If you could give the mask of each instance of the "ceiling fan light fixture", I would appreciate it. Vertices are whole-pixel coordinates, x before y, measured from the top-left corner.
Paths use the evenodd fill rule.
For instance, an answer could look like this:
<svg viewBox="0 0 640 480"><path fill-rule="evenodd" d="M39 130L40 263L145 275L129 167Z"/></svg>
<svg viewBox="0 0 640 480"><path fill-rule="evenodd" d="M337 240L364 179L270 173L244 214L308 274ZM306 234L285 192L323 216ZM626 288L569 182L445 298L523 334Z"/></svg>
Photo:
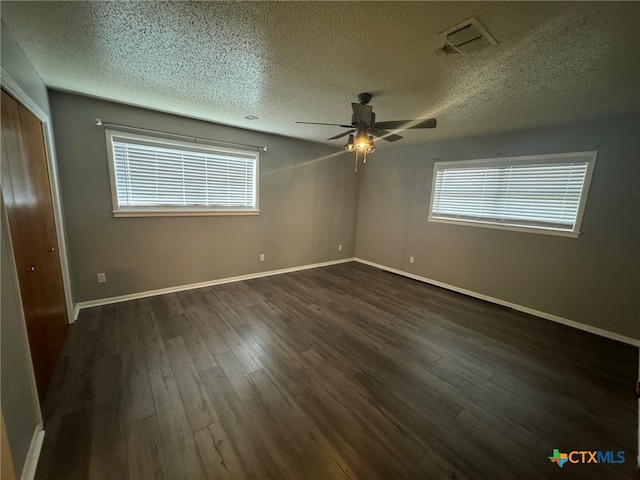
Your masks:
<svg viewBox="0 0 640 480"><path fill-rule="evenodd" d="M364 149L367 154L371 154L375 152L376 148L374 145L373 141L373 137L374 136L370 135L368 137L368 144Z"/></svg>
<svg viewBox="0 0 640 480"><path fill-rule="evenodd" d="M351 152L355 151L356 148L354 136L353 135L349 135L348 140L344 147L347 152Z"/></svg>
<svg viewBox="0 0 640 480"><path fill-rule="evenodd" d="M357 139L356 143L357 147L361 150L365 150L370 144L370 140L367 136L363 135Z"/></svg>
<svg viewBox="0 0 640 480"><path fill-rule="evenodd" d="M349 129L327 139L334 140L348 136L348 140L344 147L345 151L355 154L355 172L357 172L358 161L361 160L363 164L367 162L367 156L377 151L374 141L374 136L388 142L396 142L404 137L391 132L390 130L421 129L426 128L435 128L437 124L436 119L400 120L377 122L375 114L369 104L372 97L371 93L361 93L358 97L358 103L351 103L352 111L351 124L324 123L314 122L295 122L301 124L331 126L335 126Z"/></svg>

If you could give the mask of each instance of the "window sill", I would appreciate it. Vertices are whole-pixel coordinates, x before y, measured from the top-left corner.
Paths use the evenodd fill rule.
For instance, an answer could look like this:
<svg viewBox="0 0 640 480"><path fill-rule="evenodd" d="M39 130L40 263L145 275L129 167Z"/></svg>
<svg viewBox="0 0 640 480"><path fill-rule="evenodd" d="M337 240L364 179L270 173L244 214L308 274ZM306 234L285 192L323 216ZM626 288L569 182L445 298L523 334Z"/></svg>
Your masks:
<svg viewBox="0 0 640 480"><path fill-rule="evenodd" d="M259 215L261 210L195 210L149 209L128 209L126 210L117 210L112 212L114 217L164 217L168 216L172 217L177 216L236 216Z"/></svg>
<svg viewBox="0 0 640 480"><path fill-rule="evenodd" d="M503 224L495 224L478 221L464 221L431 217L427 217L429 222L443 223L457 225L478 227L494 229L514 231L539 234L550 235L574 238L578 238L581 232L576 232L559 230L555 230L550 228L538 227L528 227Z"/></svg>

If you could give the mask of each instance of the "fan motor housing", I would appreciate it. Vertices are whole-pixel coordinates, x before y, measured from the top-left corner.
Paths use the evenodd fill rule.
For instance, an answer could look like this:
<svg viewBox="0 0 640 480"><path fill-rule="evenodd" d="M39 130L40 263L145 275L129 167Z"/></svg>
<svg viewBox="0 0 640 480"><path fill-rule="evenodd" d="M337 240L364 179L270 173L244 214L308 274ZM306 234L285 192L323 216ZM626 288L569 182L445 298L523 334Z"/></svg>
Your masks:
<svg viewBox="0 0 640 480"><path fill-rule="evenodd" d="M369 111L365 118L363 118L363 112L359 112L359 114L352 114L351 123L354 127L360 125L369 125L375 122L375 114L373 111Z"/></svg>

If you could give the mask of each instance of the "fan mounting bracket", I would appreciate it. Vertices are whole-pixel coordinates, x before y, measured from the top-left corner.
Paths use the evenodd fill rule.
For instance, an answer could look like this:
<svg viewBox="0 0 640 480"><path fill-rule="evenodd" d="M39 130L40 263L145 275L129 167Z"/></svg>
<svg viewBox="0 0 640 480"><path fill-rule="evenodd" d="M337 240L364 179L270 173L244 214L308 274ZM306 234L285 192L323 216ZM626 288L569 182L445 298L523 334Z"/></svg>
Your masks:
<svg viewBox="0 0 640 480"><path fill-rule="evenodd" d="M358 94L358 101L360 104L365 105L369 103L373 97L374 96L370 93L365 92Z"/></svg>

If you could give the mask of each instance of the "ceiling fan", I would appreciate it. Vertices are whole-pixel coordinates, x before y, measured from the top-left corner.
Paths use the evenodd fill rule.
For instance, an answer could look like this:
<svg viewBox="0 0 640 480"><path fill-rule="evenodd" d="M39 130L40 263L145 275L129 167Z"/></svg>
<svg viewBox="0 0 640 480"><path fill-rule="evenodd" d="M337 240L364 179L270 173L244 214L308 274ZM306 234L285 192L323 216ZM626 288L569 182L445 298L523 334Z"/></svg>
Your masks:
<svg viewBox="0 0 640 480"><path fill-rule="evenodd" d="M351 103L353 112L351 120L351 124L342 124L307 122L294 122L300 124L323 125L337 126L350 129L327 139L332 140L349 135L349 140L345 147L346 151L353 151L357 148L365 151L365 153L373 153L375 146L373 146L373 137L378 137L389 142L394 142L404 138L387 130L404 129L435 128L437 124L436 119L407 120L403 120L376 122L375 115L369 103L373 96L371 93L360 93L358 96L358 103Z"/></svg>

